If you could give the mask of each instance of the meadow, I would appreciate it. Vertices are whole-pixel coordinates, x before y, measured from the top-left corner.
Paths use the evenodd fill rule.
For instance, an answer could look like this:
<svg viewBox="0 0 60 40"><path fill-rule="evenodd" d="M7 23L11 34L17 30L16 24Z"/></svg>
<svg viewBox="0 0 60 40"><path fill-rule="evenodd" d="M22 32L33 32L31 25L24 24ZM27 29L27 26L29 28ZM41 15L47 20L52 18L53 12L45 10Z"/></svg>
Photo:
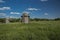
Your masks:
<svg viewBox="0 0 60 40"><path fill-rule="evenodd" d="M3 23L0 23L0 40L60 40L60 21L33 21L33 22L26 24L18 22L16 23L11 23L7 24Z"/></svg>

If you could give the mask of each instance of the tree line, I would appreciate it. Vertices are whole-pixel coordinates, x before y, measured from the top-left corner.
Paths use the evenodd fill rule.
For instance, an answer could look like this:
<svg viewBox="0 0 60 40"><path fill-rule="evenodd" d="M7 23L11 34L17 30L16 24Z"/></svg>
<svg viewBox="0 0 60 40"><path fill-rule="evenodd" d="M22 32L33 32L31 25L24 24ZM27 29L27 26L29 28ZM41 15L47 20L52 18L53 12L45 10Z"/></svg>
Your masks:
<svg viewBox="0 0 60 40"><path fill-rule="evenodd" d="M56 21L60 20L60 18L50 19L45 19L36 18L32 19L29 20L33 21Z"/></svg>
<svg viewBox="0 0 60 40"><path fill-rule="evenodd" d="M30 18L30 21L56 21L60 20L60 18L50 19L45 19L35 18L31 19L33 18ZM17 22L21 21L21 18L9 18L9 21L12 22ZM6 18L0 18L0 22L4 23L6 20Z"/></svg>

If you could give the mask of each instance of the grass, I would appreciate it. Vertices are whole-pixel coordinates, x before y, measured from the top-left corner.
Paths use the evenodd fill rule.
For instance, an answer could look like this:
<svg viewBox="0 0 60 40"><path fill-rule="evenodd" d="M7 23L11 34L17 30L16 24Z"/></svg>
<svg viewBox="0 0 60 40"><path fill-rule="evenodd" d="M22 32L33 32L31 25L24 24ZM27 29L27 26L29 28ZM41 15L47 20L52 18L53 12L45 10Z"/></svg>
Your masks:
<svg viewBox="0 0 60 40"><path fill-rule="evenodd" d="M60 40L60 21L37 21L39 22L33 21L35 22L32 22L28 24L18 23L20 22L16 23L2 24L0 22L0 40Z"/></svg>

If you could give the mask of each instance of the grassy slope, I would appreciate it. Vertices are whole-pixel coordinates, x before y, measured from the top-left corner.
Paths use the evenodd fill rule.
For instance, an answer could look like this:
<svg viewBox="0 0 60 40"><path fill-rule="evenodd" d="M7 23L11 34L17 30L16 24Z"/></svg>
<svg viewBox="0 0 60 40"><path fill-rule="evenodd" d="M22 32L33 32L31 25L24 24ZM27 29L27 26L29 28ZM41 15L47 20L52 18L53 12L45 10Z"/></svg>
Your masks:
<svg viewBox="0 0 60 40"><path fill-rule="evenodd" d="M27 24L16 23L4 24L0 24L0 40L60 40L60 21L41 21L39 22L34 22Z"/></svg>

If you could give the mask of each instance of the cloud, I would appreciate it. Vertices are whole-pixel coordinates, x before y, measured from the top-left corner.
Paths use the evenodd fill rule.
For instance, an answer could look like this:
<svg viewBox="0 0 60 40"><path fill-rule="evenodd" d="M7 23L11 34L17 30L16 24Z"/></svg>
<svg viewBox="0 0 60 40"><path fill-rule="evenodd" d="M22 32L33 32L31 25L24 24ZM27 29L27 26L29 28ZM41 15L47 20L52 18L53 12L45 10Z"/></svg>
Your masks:
<svg viewBox="0 0 60 40"><path fill-rule="evenodd" d="M15 16L10 16L10 18L15 18Z"/></svg>
<svg viewBox="0 0 60 40"><path fill-rule="evenodd" d="M48 15L48 13L44 13L44 15Z"/></svg>
<svg viewBox="0 0 60 40"><path fill-rule="evenodd" d="M10 14L21 14L18 12L10 12Z"/></svg>
<svg viewBox="0 0 60 40"><path fill-rule="evenodd" d="M47 0L39 0L43 2L45 1L49 1Z"/></svg>
<svg viewBox="0 0 60 40"><path fill-rule="evenodd" d="M6 1L0 0L0 3L4 3Z"/></svg>
<svg viewBox="0 0 60 40"><path fill-rule="evenodd" d="M25 13L29 14L30 12L25 11L21 13Z"/></svg>
<svg viewBox="0 0 60 40"><path fill-rule="evenodd" d="M29 9L25 9L31 11L36 11L41 9L33 8L27 8Z"/></svg>
<svg viewBox="0 0 60 40"><path fill-rule="evenodd" d="M9 18L20 18L17 16L15 16L11 15L13 16L9 16Z"/></svg>
<svg viewBox="0 0 60 40"><path fill-rule="evenodd" d="M0 16L6 16L6 14L4 13L0 13Z"/></svg>
<svg viewBox="0 0 60 40"><path fill-rule="evenodd" d="M4 7L0 8L0 10L10 10L12 8L8 7Z"/></svg>

